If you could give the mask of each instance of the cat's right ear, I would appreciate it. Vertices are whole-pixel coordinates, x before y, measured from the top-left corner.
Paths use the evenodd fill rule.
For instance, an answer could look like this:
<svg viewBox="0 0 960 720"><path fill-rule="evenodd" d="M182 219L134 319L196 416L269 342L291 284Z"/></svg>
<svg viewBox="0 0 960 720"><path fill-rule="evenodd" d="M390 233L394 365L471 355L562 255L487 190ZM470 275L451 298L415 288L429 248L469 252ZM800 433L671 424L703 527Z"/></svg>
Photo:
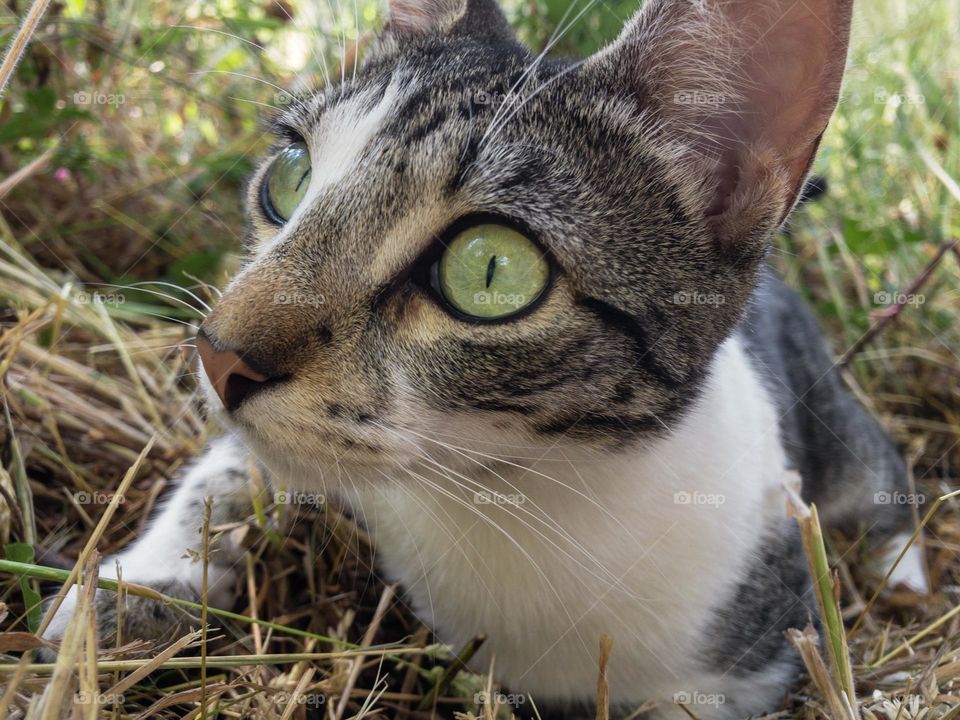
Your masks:
<svg viewBox="0 0 960 720"><path fill-rule="evenodd" d="M401 44L426 35L451 33L481 37L488 41L515 41L515 36L496 0L388 0L387 22L380 36L380 41Z"/></svg>
<svg viewBox="0 0 960 720"><path fill-rule="evenodd" d="M758 236L783 221L798 197L823 132L838 100L849 36L853 0L649 0L616 42L586 62L615 92L632 98L657 133L661 146L670 149L672 164L680 168L691 186L695 183L699 209L720 244L733 247L745 236Z"/></svg>
<svg viewBox="0 0 960 720"><path fill-rule="evenodd" d="M388 4L388 17L384 32L398 39L445 30L454 24L463 15L466 6L463 0L391 0Z"/></svg>

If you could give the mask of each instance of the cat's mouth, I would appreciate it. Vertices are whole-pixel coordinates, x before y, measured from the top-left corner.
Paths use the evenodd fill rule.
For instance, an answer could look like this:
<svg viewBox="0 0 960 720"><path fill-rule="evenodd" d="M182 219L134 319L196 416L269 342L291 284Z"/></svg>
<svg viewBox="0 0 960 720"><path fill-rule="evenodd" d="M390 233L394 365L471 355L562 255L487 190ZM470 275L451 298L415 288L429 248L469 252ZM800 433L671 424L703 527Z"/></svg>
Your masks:
<svg viewBox="0 0 960 720"><path fill-rule="evenodd" d="M238 430L247 440L252 449L270 467L282 467L301 476L313 474L320 469L336 467L367 468L381 471L405 461L419 453L410 440L402 436L388 419L334 403L319 403L317 408L287 396L290 389L291 380L278 380L275 386L264 389L233 408L229 408L207 378L202 378L201 383L207 406L222 425Z"/></svg>

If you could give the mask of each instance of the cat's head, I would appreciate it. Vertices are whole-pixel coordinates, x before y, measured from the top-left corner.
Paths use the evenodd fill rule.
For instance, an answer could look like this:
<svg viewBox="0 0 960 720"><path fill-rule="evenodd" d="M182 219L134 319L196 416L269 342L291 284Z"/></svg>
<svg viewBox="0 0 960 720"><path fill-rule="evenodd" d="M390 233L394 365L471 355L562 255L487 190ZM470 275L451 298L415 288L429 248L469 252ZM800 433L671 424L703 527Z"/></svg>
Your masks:
<svg viewBox="0 0 960 720"><path fill-rule="evenodd" d="M560 62L533 55L517 41L493 0L393 0L387 25L355 75L292 104L278 122L278 144L254 175L248 192L249 260L202 325L199 344L208 378L207 393L247 435L256 452L296 469L402 463L440 450L439 442L509 455L511 447L622 446L669 429L695 399L719 344L734 330L751 293L770 238L792 208L839 94L851 13L851 0L650 0L613 45L583 62Z"/></svg>

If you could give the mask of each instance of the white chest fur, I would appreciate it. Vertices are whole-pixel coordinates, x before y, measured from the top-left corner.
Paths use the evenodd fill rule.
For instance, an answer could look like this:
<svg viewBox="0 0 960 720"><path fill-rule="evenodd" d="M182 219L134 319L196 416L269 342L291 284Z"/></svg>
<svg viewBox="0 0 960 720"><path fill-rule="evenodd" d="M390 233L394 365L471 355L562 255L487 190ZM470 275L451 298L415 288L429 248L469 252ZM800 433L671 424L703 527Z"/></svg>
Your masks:
<svg viewBox="0 0 960 720"><path fill-rule="evenodd" d="M627 454L573 458L558 447L538 461L497 468L497 474L422 472L424 483L412 481L365 493L356 500L376 542L380 567L403 587L415 609L445 642L457 647L480 633L488 639L474 666L483 671L495 657L495 675L516 692L557 699L589 699L596 682L599 636L606 633L615 641L609 667L611 700L629 703L668 699L676 692L712 692L719 681L694 664L713 610L728 598L758 546L767 521L784 513L779 488L784 466L775 410L736 338L721 347L701 399L669 436Z"/></svg>

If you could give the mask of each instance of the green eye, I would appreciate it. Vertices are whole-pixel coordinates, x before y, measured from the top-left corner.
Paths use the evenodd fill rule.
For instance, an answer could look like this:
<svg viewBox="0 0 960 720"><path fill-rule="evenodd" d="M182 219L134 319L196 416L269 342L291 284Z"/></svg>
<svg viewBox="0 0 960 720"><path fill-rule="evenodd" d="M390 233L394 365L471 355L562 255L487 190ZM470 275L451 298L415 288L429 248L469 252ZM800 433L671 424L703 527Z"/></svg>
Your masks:
<svg viewBox="0 0 960 720"><path fill-rule="evenodd" d="M311 167L309 153L304 142L296 142L283 149L274 160L267 172L267 176L262 188L262 203L269 218L279 224L287 222L303 198L310 183Z"/></svg>
<svg viewBox="0 0 960 720"><path fill-rule="evenodd" d="M538 299L548 284L550 273L549 265L540 248L522 234L508 227L496 224L482 224L471 227L455 236L443 253L437 267L437 283L439 291L453 309L471 318L482 320L502 319L513 315L528 307Z"/></svg>

